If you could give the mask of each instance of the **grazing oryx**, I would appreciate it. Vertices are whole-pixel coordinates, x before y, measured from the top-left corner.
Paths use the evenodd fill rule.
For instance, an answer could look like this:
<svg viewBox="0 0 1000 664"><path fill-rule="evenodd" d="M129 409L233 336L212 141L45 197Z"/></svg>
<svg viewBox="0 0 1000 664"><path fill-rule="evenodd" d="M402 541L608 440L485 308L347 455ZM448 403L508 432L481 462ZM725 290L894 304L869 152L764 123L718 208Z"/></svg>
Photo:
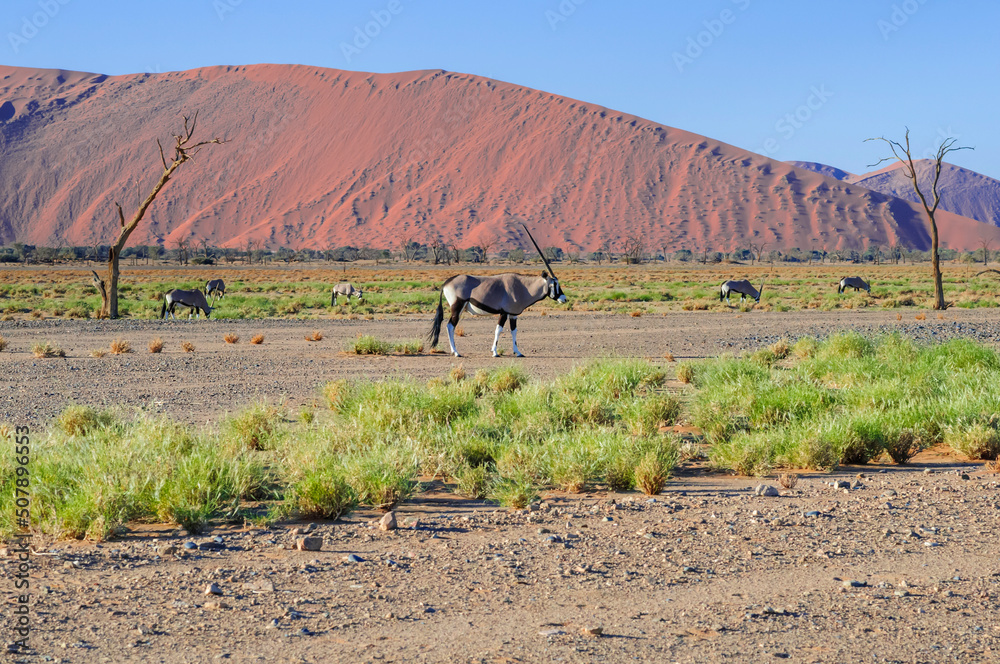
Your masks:
<svg viewBox="0 0 1000 664"><path fill-rule="evenodd" d="M217 295L219 299L223 299L225 295L225 285L223 279L215 279L207 282L205 289L206 297L211 296L213 299L213 306Z"/></svg>
<svg viewBox="0 0 1000 664"><path fill-rule="evenodd" d="M844 293L847 288L851 288L853 287L856 292L862 289L870 293L870 283L867 283L859 277L846 277L840 280L838 288L838 294Z"/></svg>
<svg viewBox="0 0 1000 664"><path fill-rule="evenodd" d="M347 297L349 302L351 296L357 297L360 303L363 298L363 290L355 289L352 284L348 282L344 282L334 286L332 294L331 305L336 307L338 296L342 296Z"/></svg>
<svg viewBox="0 0 1000 664"><path fill-rule="evenodd" d="M741 303L749 296L759 303L764 282L761 285L760 290L756 290L748 280L727 280L721 285L720 292L720 302L724 300L730 305L729 297L732 292L739 293L741 296Z"/></svg>
<svg viewBox="0 0 1000 664"><path fill-rule="evenodd" d="M176 318L174 312L177 305L185 306L197 314L199 319L202 311L209 317L210 313L213 309L208 303L203 293L199 290L183 290L175 289L165 295L160 310L160 317L166 319L168 316ZM189 311L189 319L191 316L192 311Z"/></svg>
<svg viewBox="0 0 1000 664"><path fill-rule="evenodd" d="M523 357L516 343L516 319L526 308L548 296L562 304L566 302L566 298L546 258L539 248L539 253L547 268L538 278L510 273L492 276L457 275L445 280L439 295L439 303L428 339L432 347L437 347L441 325L444 319L442 300L447 298L450 309L450 316L447 325L451 353L456 357L461 357L455 346L454 331L464 309L475 315L488 315L499 314L499 320L495 332L492 350L493 357L498 357L497 345L505 324L509 318L514 356ZM538 246L528 231L529 237L538 250Z"/></svg>

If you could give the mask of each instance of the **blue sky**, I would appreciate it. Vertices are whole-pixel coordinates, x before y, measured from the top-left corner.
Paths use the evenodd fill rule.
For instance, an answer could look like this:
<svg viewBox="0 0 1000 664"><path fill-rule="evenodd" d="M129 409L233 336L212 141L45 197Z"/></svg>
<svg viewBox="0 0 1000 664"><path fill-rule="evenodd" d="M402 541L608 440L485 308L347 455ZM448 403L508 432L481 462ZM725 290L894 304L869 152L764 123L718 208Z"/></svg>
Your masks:
<svg viewBox="0 0 1000 664"><path fill-rule="evenodd" d="M171 71L218 64L291 63L376 72L437 68L482 75L588 101L721 140L778 159L816 160L859 173L886 153L863 138L880 135L900 138L908 124L916 154L923 156L948 135L975 149L950 155L953 162L1000 179L1000 129L996 116L1000 61L1000 2L981 0L817 0L796 3L759 0L653 1L606 0L470 1L390 0L268 2L264 0L129 0L4 0L0 15L0 63L12 65L80 70L111 74Z"/></svg>

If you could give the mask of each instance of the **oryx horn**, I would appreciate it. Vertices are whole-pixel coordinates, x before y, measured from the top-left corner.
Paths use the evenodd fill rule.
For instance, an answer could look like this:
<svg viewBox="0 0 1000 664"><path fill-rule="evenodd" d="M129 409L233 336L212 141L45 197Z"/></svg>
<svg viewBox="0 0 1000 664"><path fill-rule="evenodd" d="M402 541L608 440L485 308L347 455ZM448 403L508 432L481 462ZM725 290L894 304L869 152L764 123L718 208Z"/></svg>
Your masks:
<svg viewBox="0 0 1000 664"><path fill-rule="evenodd" d="M539 254L542 259L548 270L550 275L554 278L554 273L549 263L544 254L537 243L534 239L527 227L522 221L521 223Z"/></svg>

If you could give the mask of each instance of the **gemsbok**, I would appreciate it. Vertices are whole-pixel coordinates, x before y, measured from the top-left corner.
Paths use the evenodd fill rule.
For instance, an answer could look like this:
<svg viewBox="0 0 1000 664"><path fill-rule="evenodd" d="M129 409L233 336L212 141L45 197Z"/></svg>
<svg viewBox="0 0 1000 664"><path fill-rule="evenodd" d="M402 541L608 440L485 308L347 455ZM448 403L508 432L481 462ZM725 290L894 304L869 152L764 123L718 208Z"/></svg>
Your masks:
<svg viewBox="0 0 1000 664"><path fill-rule="evenodd" d="M224 298L225 294L225 285L223 279L214 279L209 281L208 281L205 287L205 293L206 297L213 297L213 306L217 295L220 300Z"/></svg>
<svg viewBox="0 0 1000 664"><path fill-rule="evenodd" d="M530 306L548 296L561 304L567 300L548 261L525 226L526 231L548 270L537 277L511 273L489 276L457 275L445 280L439 295L439 302L428 339L432 348L437 346L444 315L442 300L447 299L451 311L447 326L451 353L456 357L461 357L455 346L455 330L464 309L475 315L500 315L492 346L492 356L498 357L497 346L505 324L509 321L514 356L523 358L516 341L517 317Z"/></svg>
<svg viewBox="0 0 1000 664"><path fill-rule="evenodd" d="M838 288L838 294L844 293L847 288L854 288L855 292L862 289L870 293L870 283L865 282L861 277L846 277L840 280Z"/></svg>
<svg viewBox="0 0 1000 664"><path fill-rule="evenodd" d="M741 303L748 297L754 298L755 302L759 303L764 283L763 280L759 290L753 288L752 284L747 280L727 280L720 286L720 302L724 300L729 304L731 304L729 299L730 293L735 292L741 295Z"/></svg>
<svg viewBox="0 0 1000 664"><path fill-rule="evenodd" d="M333 288L331 302L331 306L336 306L337 304L338 296L343 296L347 298L349 303L351 297L357 297L359 302L363 300L363 294L362 290L356 289L350 282L338 283Z"/></svg>
<svg viewBox="0 0 1000 664"><path fill-rule="evenodd" d="M191 316L192 312L197 313L199 319L202 311L208 318L214 307L209 306L204 294L199 290L185 290L175 289L165 295L160 310L160 317L166 320L168 316L176 319L175 308L179 305L189 308L189 319Z"/></svg>

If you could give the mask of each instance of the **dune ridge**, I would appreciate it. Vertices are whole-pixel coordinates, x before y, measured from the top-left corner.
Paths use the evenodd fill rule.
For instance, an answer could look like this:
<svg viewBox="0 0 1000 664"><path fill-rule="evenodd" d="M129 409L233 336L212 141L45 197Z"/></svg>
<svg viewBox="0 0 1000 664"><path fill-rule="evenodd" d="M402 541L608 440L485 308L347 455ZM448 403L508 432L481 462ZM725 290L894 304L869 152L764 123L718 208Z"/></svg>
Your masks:
<svg viewBox="0 0 1000 664"><path fill-rule="evenodd" d="M198 137L222 136L230 142L206 149L167 186L131 243L206 241L215 246L258 246L325 249L345 245L392 248L402 240L455 243L459 247L497 240L495 246L531 248L517 221L528 222L540 244L585 251L620 246L628 236L643 237L648 249L735 249L762 242L770 249L861 249L872 243L927 249L931 241L921 211L912 202L765 157L719 141L592 104L478 76L437 70L374 74L292 65L213 66L184 72L114 76L0 66L0 241L50 245L107 243L116 233L115 200L130 212L160 174L156 142L179 130L181 113L199 112ZM955 249L975 249L985 236L1000 244L1000 228L942 211L942 242Z"/></svg>

